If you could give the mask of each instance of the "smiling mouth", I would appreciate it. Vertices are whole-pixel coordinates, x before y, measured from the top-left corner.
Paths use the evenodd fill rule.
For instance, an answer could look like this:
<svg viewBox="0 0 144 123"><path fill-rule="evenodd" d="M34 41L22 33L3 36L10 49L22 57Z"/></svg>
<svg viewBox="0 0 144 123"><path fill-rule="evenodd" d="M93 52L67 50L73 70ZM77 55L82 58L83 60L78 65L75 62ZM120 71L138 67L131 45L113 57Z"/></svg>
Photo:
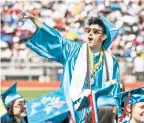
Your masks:
<svg viewBox="0 0 144 123"><path fill-rule="evenodd" d="M26 112L26 108L24 108L20 111L25 112Z"/></svg>

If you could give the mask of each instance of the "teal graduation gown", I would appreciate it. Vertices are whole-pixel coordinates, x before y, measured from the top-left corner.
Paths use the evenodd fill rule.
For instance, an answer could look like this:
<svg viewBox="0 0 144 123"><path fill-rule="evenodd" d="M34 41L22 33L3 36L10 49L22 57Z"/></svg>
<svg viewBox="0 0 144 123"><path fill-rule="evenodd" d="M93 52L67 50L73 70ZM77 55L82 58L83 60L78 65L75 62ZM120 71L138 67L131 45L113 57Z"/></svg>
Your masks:
<svg viewBox="0 0 144 123"><path fill-rule="evenodd" d="M1 123L12 123L10 116L7 114L5 114L5 115L1 117ZM21 123L26 123L24 119L23 120L22 118Z"/></svg>
<svg viewBox="0 0 144 123"><path fill-rule="evenodd" d="M74 111L74 104L71 99L69 93L69 89L72 77L72 72L73 72L80 48L82 47L82 44L78 42L69 40L61 36L61 34L56 30L50 27L45 24L42 24L44 25L40 28L38 28L31 38L27 41L26 46L28 47L39 55L46 58L53 60L63 65L63 79L60 87L64 89L65 94L68 105L70 109L71 114L76 122L77 123L83 123L85 120L86 119L85 114L89 114L91 109L88 107L83 109L79 111ZM102 77L103 67L102 67L104 62L102 62L102 64L98 67L102 68L96 72L95 71L96 77L94 78L94 82L92 86L92 89L95 90L102 88L105 82L102 82ZM118 64L115 58L113 57L114 64L113 80L114 78L117 82L121 81L119 79L119 71ZM120 89L118 88L112 93L115 94L119 93ZM96 63L98 59L99 55L94 58L94 63Z"/></svg>

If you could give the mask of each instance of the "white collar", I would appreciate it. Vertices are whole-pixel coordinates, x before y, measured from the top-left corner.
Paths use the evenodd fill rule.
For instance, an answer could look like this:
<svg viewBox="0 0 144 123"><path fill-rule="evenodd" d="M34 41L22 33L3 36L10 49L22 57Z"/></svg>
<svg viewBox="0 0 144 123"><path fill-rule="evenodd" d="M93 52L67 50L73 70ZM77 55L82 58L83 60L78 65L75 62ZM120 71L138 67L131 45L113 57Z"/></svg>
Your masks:
<svg viewBox="0 0 144 123"><path fill-rule="evenodd" d="M95 57L99 55L101 53L99 52L95 53L93 53Z"/></svg>

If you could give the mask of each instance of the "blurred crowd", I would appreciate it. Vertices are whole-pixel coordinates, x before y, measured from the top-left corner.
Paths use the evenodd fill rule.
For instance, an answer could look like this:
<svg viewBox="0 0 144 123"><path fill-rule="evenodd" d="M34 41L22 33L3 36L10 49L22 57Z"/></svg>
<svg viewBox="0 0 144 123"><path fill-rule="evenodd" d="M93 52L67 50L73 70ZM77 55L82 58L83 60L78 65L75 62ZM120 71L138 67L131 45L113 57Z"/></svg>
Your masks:
<svg viewBox="0 0 144 123"><path fill-rule="evenodd" d="M91 17L98 17L102 15L106 17L118 27L120 28L118 35L113 42L109 51L119 60L121 76L121 80L125 82L125 75L135 75L138 82L139 81L144 81L144 1L134 0L74 0L70 0L56 1L49 0L33 1L35 0L27 1L18 1L12 0L14 1L0 1L1 23L1 37L0 41L1 53L1 62L8 62L12 61L17 62L26 62L24 61L37 62L42 61L43 58L39 57L34 53L29 50L25 45L25 43L31 35L35 32L36 28L30 20L21 20L19 17L19 12L16 10L20 9L29 11L30 13L37 17L43 22L55 28L60 31L63 36L69 39L81 42L83 43L87 41L87 35L85 32L85 28L87 25L87 20Z"/></svg>

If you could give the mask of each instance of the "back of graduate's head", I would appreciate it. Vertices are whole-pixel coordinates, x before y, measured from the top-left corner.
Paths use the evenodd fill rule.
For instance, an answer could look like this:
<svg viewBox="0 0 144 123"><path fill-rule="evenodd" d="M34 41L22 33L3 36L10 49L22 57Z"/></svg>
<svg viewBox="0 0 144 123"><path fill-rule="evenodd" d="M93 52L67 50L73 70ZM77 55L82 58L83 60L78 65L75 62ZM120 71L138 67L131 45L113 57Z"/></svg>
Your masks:
<svg viewBox="0 0 144 123"><path fill-rule="evenodd" d="M116 117L117 115L115 111L114 112L115 107L113 106L103 106L99 108L98 111L98 115L99 123L116 123L116 119L117 121Z"/></svg>

